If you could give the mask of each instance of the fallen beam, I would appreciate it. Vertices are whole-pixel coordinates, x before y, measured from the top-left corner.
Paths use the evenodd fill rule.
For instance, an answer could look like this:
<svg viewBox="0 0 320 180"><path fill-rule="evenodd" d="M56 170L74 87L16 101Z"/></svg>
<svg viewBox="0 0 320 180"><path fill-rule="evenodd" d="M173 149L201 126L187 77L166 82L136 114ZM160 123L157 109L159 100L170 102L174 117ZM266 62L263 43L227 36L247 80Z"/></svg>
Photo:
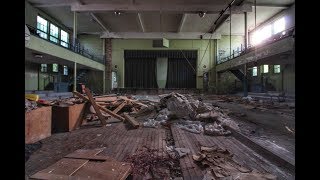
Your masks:
<svg viewBox="0 0 320 180"><path fill-rule="evenodd" d="M94 100L92 95L90 91L90 89L86 88L85 87L85 92L87 95L89 99L89 101L93 107L96 113L99 118L99 119L102 124L102 125L106 125L105 118L102 114L98 106Z"/></svg>
<svg viewBox="0 0 320 180"><path fill-rule="evenodd" d="M124 101L123 103L118 106L114 111L113 109L113 113L115 113L115 114L119 112L127 103L127 101Z"/></svg>
<svg viewBox="0 0 320 180"><path fill-rule="evenodd" d="M113 113L112 111L101 106L97 104L98 108L103 111L109 114L114 117L123 121L125 120L125 119L117 114ZM75 91L72 93L79 97L87 101L89 101L89 99L78 92Z"/></svg>
<svg viewBox="0 0 320 180"><path fill-rule="evenodd" d="M137 128L141 125L135 120L136 119L130 116L126 113L124 113L124 116L127 121L135 128Z"/></svg>

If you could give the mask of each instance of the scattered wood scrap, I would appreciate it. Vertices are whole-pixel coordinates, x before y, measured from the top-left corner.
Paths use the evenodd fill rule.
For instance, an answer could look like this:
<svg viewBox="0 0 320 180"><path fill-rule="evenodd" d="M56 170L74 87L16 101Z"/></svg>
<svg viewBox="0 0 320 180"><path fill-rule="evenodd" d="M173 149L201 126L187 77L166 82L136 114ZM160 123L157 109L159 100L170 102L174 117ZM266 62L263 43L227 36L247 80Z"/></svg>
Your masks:
<svg viewBox="0 0 320 180"><path fill-rule="evenodd" d="M135 120L135 118L130 116L126 113L124 113L124 116L127 121L135 128L137 128L141 125Z"/></svg>

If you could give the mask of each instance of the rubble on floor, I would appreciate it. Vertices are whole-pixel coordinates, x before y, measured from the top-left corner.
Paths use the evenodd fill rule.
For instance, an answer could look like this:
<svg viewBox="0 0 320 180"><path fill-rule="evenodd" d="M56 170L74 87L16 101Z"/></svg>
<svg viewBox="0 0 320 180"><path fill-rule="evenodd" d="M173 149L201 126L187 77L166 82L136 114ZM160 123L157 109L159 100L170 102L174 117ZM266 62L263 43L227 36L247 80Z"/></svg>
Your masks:
<svg viewBox="0 0 320 180"><path fill-rule="evenodd" d="M241 165L233 160L233 154L229 150L220 148L216 146L210 147L201 146L200 151L196 154L192 156L193 160L201 167L206 168L207 172L203 179L211 179L215 180L222 179L229 179L246 180L250 179L261 180L274 180L278 178L272 174L266 173L261 173L256 170L251 170L243 165Z"/></svg>
<svg viewBox="0 0 320 180"><path fill-rule="evenodd" d="M232 133L228 130L225 130L221 125L216 122L212 123L214 124L208 124L204 126L204 134L208 135L219 136L228 135Z"/></svg>
<svg viewBox="0 0 320 180"><path fill-rule="evenodd" d="M148 147L144 147L141 149L137 150L137 152L131 155L126 157L124 160L126 162L132 163L133 165L132 175L139 175L145 177L142 179L168 179L173 176L175 176L173 172L176 172L177 168L175 163L173 159L167 156L163 156L158 150L149 148Z"/></svg>

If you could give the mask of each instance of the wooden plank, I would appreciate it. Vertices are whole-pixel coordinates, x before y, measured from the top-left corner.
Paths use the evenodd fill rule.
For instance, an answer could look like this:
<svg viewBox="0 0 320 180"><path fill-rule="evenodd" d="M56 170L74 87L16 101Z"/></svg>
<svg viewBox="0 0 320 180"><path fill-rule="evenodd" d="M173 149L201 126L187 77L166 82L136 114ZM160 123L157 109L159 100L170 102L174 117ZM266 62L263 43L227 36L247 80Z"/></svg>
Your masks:
<svg viewBox="0 0 320 180"><path fill-rule="evenodd" d="M113 161L109 161L111 162L101 162L103 163L95 162L89 162L83 166L80 170L75 173L74 176L86 177L94 179L108 179L123 180L127 178L130 173L132 169L131 164L123 162Z"/></svg>
<svg viewBox="0 0 320 180"><path fill-rule="evenodd" d="M64 157L70 157L85 156L94 156L98 154L104 150L104 148L99 148L95 149L79 149L71 153Z"/></svg>
<svg viewBox="0 0 320 180"><path fill-rule="evenodd" d="M114 117L123 121L125 120L125 119L117 114L113 113L112 111L101 106L96 104L99 108L101 110L109 114ZM87 101L89 101L89 99L81 94L75 91L72 93L83 99Z"/></svg>
<svg viewBox="0 0 320 180"><path fill-rule="evenodd" d="M77 170L82 166L88 162L90 160L79 159L75 159L63 158L54 164L43 170L42 170L39 172L38 173L47 173L61 175L66 175L68 176L75 172ZM36 177L37 175L37 172L34 176Z"/></svg>
<svg viewBox="0 0 320 180"><path fill-rule="evenodd" d="M39 172L35 174L30 177L30 179L34 179L47 180L53 180L57 179L62 180L83 180L88 178L80 177L69 176L67 175L56 174L41 172Z"/></svg>
<svg viewBox="0 0 320 180"><path fill-rule="evenodd" d="M118 100L118 98L116 97L96 97L98 96L94 97L94 100L97 102L112 102Z"/></svg>
<svg viewBox="0 0 320 180"><path fill-rule="evenodd" d="M137 128L141 125L135 120L136 119L132 117L127 114L129 113L124 113L124 116L127 121L135 128Z"/></svg>
<svg viewBox="0 0 320 180"><path fill-rule="evenodd" d="M117 114L127 103L127 101L125 101L119 105L114 111L113 109L113 113Z"/></svg>
<svg viewBox="0 0 320 180"><path fill-rule="evenodd" d="M148 107L148 106L142 103L138 102L136 101L138 100L133 100L128 98L124 96L119 96L119 98L125 100L125 101L129 101L133 103L141 106Z"/></svg>
<svg viewBox="0 0 320 180"><path fill-rule="evenodd" d="M105 119L105 118L102 114L98 106L94 100L89 88L85 88L85 92L88 97L89 101L93 107L96 113L99 118L100 121L102 125L105 125L106 124Z"/></svg>

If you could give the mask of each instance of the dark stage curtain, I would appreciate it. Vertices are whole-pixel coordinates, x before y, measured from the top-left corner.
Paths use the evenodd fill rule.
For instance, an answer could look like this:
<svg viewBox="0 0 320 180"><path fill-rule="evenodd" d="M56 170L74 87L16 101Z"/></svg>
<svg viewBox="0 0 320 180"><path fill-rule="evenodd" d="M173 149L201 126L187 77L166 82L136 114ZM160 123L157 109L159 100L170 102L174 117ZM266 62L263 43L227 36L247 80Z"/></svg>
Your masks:
<svg viewBox="0 0 320 180"><path fill-rule="evenodd" d="M157 88L156 71L156 59L154 58L126 58L125 61L125 87L130 88Z"/></svg>
<svg viewBox="0 0 320 180"><path fill-rule="evenodd" d="M168 66L167 81L166 88L196 88L196 72L194 72L193 68L196 69L196 58L190 58L188 59L190 63L189 65L188 61L184 58L168 58Z"/></svg>

